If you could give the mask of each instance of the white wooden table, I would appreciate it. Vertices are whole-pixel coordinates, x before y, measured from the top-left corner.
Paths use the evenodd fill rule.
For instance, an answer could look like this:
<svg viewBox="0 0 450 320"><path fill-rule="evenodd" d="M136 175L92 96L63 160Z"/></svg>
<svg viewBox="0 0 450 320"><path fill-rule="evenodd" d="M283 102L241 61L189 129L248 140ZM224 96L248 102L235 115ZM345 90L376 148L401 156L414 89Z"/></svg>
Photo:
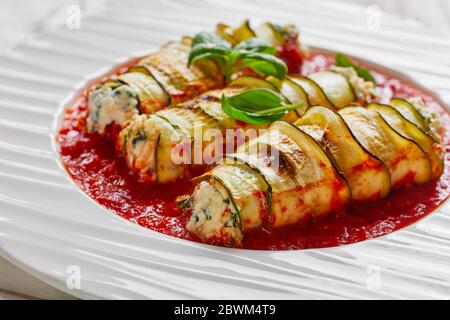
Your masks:
<svg viewBox="0 0 450 320"><path fill-rule="evenodd" d="M67 7L73 4L78 4L82 6L86 6L87 1L81 0L53 0L39 1L39 5L31 0L24 0L20 2L13 0L1 0L0 5L0 59L2 54L15 46L30 33L50 32L51 28L59 24L64 23ZM447 38L450 33L450 1L446 0L425 1L419 0L400 0L396 1L382 0L350 0L344 1L337 0L333 1L323 1L320 5L325 6L332 10L338 6L353 11L358 12L362 15L367 15L368 10L378 10L382 13L397 14L399 19L413 19L435 33ZM19 269L0 256L0 299L28 299L32 298L43 299L72 299L70 295L55 289ZM90 1L87 10L92 11L100 9L107 0L99 0L94 2ZM305 5L313 5L311 1L305 1Z"/></svg>

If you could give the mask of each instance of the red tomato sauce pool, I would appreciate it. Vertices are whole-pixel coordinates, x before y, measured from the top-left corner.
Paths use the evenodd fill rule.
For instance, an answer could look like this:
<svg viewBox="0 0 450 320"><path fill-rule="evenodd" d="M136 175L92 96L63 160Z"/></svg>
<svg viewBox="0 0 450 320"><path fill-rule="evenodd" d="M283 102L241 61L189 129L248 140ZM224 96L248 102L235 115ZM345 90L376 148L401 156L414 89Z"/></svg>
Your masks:
<svg viewBox="0 0 450 320"><path fill-rule="evenodd" d="M190 191L193 185L187 180L163 186L148 186L137 182L129 173L124 161L117 156L113 142L94 134L87 133L85 129L85 121L87 114L86 92L76 103L67 108L57 138L63 163L78 186L91 197L106 208L113 211L122 217L152 230L183 239L199 241L184 228L189 217L188 213L180 213L175 205L175 198ZM394 191L384 200L366 204L350 206L343 210L304 224L294 225L271 231L259 230L247 233L242 248L278 250L328 247L349 244L381 236L409 225L430 213L448 198L450 191L450 134L448 129L443 138L443 144L445 148L445 170L440 179L427 184ZM406 98L414 96L422 96L428 105L432 105L440 112L445 128L450 128L450 119L448 113L431 97L410 85L392 77L373 71L377 80L377 86L382 90L384 100L393 96ZM334 55L315 54L305 59L302 68L302 73L307 74L329 68L334 62Z"/></svg>

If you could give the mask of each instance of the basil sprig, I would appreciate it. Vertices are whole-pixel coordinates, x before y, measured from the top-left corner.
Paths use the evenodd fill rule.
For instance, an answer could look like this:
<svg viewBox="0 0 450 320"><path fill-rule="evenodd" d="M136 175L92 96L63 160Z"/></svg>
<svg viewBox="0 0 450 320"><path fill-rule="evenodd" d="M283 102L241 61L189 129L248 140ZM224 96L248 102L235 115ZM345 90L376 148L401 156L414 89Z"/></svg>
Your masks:
<svg viewBox="0 0 450 320"><path fill-rule="evenodd" d="M202 60L215 60L220 66L225 76L227 83L230 82L232 75L239 70L245 68L250 68L256 72L263 75L271 75L281 79L287 74L287 68L284 62L280 59L274 56L276 52L275 48L263 40L256 38L250 38L238 44L234 47L228 42L213 33L201 32L196 35L193 39L190 53L188 59L188 65L195 61Z"/></svg>
<svg viewBox="0 0 450 320"><path fill-rule="evenodd" d="M303 101L293 104L284 105L281 96L272 90L263 88L259 88L257 89L251 89L230 97L223 95L221 99L221 104L225 113L234 118L250 124L261 124L275 121L280 119L290 110L301 108L303 105Z"/></svg>
<svg viewBox="0 0 450 320"><path fill-rule="evenodd" d="M353 67L356 72L358 76L366 80L366 81L370 81L376 84L376 81L372 74L367 70L359 66L354 64L347 56L339 52L336 56L336 65L342 67Z"/></svg>

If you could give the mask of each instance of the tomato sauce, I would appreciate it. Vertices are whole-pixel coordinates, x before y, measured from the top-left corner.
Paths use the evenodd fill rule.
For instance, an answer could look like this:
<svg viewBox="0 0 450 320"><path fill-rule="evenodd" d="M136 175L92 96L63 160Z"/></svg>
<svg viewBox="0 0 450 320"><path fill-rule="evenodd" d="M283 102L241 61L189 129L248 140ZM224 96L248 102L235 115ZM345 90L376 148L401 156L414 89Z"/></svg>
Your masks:
<svg viewBox="0 0 450 320"><path fill-rule="evenodd" d="M85 192L103 206L121 216L146 228L172 236L193 241L199 240L184 228L189 217L188 213L180 213L175 204L175 198L190 191L193 187L188 179L163 186L148 186L138 182L129 173L123 159L117 157L114 143L96 134L86 133L85 126L87 111L86 92L76 102L67 108L57 137L62 161L75 182ZM450 132L446 131L443 138L443 145L446 151L445 158L445 171L439 180L423 185L395 190L385 199L365 204L352 205L327 216L301 224L292 225L271 231L259 230L246 233L243 248L276 250L330 247L349 244L381 236L410 225L433 211L448 198L450 191ZM406 98L419 95L429 104L439 111L445 128L450 128L450 117L434 98L408 84L388 75L372 70L383 99L388 100L393 96ZM316 54L306 58L302 58L301 73L306 74L326 69L335 62L333 55ZM300 68L292 65L291 69Z"/></svg>

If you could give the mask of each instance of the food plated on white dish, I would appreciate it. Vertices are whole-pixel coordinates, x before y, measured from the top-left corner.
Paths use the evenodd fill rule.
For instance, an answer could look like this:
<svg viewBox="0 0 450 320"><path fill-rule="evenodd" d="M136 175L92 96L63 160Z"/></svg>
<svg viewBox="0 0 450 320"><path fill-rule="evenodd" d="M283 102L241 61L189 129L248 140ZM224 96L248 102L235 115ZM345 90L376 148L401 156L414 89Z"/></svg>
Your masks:
<svg viewBox="0 0 450 320"><path fill-rule="evenodd" d="M362 60L339 53L310 49L302 44L297 27L267 22L255 27L246 21L234 28L220 22L213 32L201 32L163 45L159 51L121 66L85 89L75 102L66 108L57 134L57 143L63 164L79 187L101 205L142 226L172 236L188 240L238 248L275 250L320 248L349 244L381 236L410 225L433 211L447 199L449 175L444 166L445 149L448 144L448 113L435 98L414 85Z"/></svg>
<svg viewBox="0 0 450 320"><path fill-rule="evenodd" d="M101 13L83 14L80 29L67 29L64 25L53 30L39 29L0 60L0 109L2 113L0 124L0 250L2 256L46 283L79 298L224 299L358 299L448 298L450 275L448 269L449 244L448 200L441 205L448 192L448 149L445 155L444 173L437 180L391 189L384 199L355 203L354 192L342 210L329 211L319 218L305 211L305 220L278 227L262 216L262 226L244 230L234 243L202 240L200 224L187 228L193 212L210 205L196 201L204 190L221 187L214 178L234 165L213 157L199 158L200 162L184 160L166 170L154 169L155 162L139 162L141 153L128 142L125 148L116 148L118 140L112 136L86 131L87 105L82 109L83 100L88 101L90 92L108 80L113 80L153 53L158 53L167 42L181 43L184 35L193 38L200 32L214 33L218 22L225 21L235 30L247 16L254 31L266 21L281 24L294 22L300 32L299 43L291 51L294 56L300 51L304 56L300 72L290 71L283 77L260 75L241 69L236 73L274 82L296 76L300 79L336 66L336 53L343 52L352 64L366 70L375 77L375 92L386 99L369 100L389 105L394 97L403 99L421 95L428 110L437 109L442 126L448 127L447 113L438 111L449 106L447 55L450 44L444 37L422 27L384 13L380 30L367 29L364 10L343 10L331 3L264 2L264 7L246 2L190 1L149 3L111 0ZM277 119L257 125L236 118L236 109L257 122L264 114L240 108L231 94L225 94L226 104L210 102L219 112L210 115L215 119L229 106L235 109L229 117L249 133L253 127L261 136L273 121L294 123L300 119ZM213 90L231 90L224 83L176 103L197 109L196 98ZM157 122L165 132L175 132L174 141L190 141L185 129L172 130L169 122ZM262 109L283 108L296 103L287 102L277 89L269 89L279 95ZM315 114L298 123L296 127L321 127ZM161 139L156 150L159 159L164 159L168 140ZM264 196L264 178L252 189ZM322 98L327 115L340 114L340 110L330 109ZM297 177L295 164L284 168L292 169L288 182ZM151 115L173 108L163 103ZM73 274L80 274L79 286L73 286ZM270 137L276 138L280 128L269 129ZM273 55L292 68L280 53ZM316 140L314 129L304 133ZM231 147L225 154L232 155L238 150ZM445 132L440 143L447 148ZM118 125L117 134L126 128ZM242 129L224 129L225 133ZM367 108L366 102L354 101ZM127 163L125 154L133 155ZM140 111L141 120L148 117ZM259 207L265 202L257 198ZM276 146L285 147L274 140Z"/></svg>

